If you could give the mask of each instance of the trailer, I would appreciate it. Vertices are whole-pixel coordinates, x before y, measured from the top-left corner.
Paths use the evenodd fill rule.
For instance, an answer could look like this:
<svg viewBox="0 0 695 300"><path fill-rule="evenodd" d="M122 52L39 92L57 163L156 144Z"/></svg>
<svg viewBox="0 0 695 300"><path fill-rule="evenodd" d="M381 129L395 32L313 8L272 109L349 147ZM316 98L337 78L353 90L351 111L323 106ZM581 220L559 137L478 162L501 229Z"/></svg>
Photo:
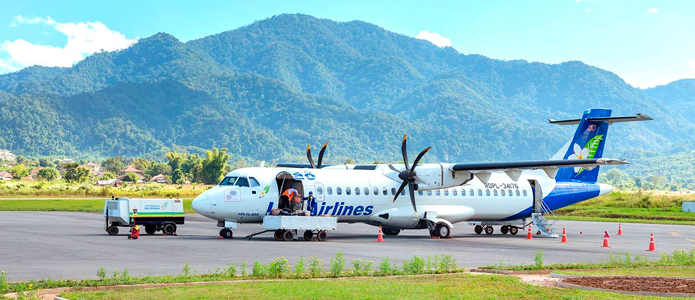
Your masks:
<svg viewBox="0 0 695 300"><path fill-rule="evenodd" d="M177 225L184 224L183 200L179 199L131 199L122 197L116 198L110 200L106 200L104 210L105 224L104 229L111 235L117 235L119 231L118 227L131 227L137 225L145 226L145 232L150 235L155 234L158 230L169 235L175 234L177 230Z"/></svg>
<svg viewBox="0 0 695 300"><path fill-rule="evenodd" d="M263 216L263 228L266 230L244 237L249 240L254 236L268 232L274 232L274 237L276 241L290 241L294 240L299 230L304 230L303 236L304 240L308 241L312 240L315 235L318 241L327 241L327 231L332 231L337 229L338 217L312 216L301 216L293 215L287 216L271 215Z"/></svg>

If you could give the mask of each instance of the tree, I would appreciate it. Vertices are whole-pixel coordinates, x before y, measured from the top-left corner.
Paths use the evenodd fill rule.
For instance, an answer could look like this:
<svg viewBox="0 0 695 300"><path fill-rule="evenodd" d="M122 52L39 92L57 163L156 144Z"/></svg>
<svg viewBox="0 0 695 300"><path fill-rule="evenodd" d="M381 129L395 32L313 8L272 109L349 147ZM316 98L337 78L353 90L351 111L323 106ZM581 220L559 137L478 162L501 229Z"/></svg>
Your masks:
<svg viewBox="0 0 695 300"><path fill-rule="evenodd" d="M181 168L182 172L192 181L197 182L202 182L201 175L203 159L197 154L192 154L187 157L183 162Z"/></svg>
<svg viewBox="0 0 695 300"><path fill-rule="evenodd" d="M49 167L55 167L55 163L54 165L49 159L45 158L40 158L39 161L39 166L42 167L46 168Z"/></svg>
<svg viewBox="0 0 695 300"><path fill-rule="evenodd" d="M208 184L213 184L217 183L221 180L224 175L224 169L230 157L230 155L226 153L227 148L217 149L219 148L213 148L212 150L206 151L206 157L202 164L201 178L203 183Z"/></svg>
<svg viewBox="0 0 695 300"><path fill-rule="evenodd" d="M181 169L183 162L186 158L186 154L182 154L177 152L169 152L165 155L166 157L169 165L172 171L176 170Z"/></svg>
<svg viewBox="0 0 695 300"><path fill-rule="evenodd" d="M125 161L125 159L121 156L113 156L115 157L110 157L105 160L102 164L102 168L103 168L108 171L116 173L120 172L126 166Z"/></svg>
<svg viewBox="0 0 695 300"><path fill-rule="evenodd" d="M144 171L147 170L150 166L150 162L145 159L141 158L137 158L133 159L133 165L136 169Z"/></svg>
<svg viewBox="0 0 695 300"><path fill-rule="evenodd" d="M150 163L149 167L145 170L143 174L146 178L150 178L159 174L167 175L171 174L172 170L169 164L165 163L161 163L155 162L154 161Z"/></svg>
<svg viewBox="0 0 695 300"><path fill-rule="evenodd" d="M99 180L108 180L113 179L117 177L115 173L111 172L104 172L99 178Z"/></svg>
<svg viewBox="0 0 695 300"><path fill-rule="evenodd" d="M140 180L140 177L135 173L129 172L125 174L123 178L123 181L130 182L136 182Z"/></svg>
<svg viewBox="0 0 695 300"><path fill-rule="evenodd" d="M64 169L65 168L63 177L66 181L71 182L83 182L90 178L90 174L89 170L81 166L77 163L68 163L64 165Z"/></svg>
<svg viewBox="0 0 695 300"><path fill-rule="evenodd" d="M21 155L17 155L15 159L16 159L16 164L20 164L24 165L29 163L29 160L23 156Z"/></svg>
<svg viewBox="0 0 695 300"><path fill-rule="evenodd" d="M41 169L40 169L37 174L37 178L38 180L47 181L52 181L57 179L59 175L59 173L57 169L50 167L45 167Z"/></svg>
<svg viewBox="0 0 695 300"><path fill-rule="evenodd" d="M14 166L13 166L10 172L12 175L14 179L20 179L24 178L28 176L29 172L24 165L25 164L19 164Z"/></svg>
<svg viewBox="0 0 695 300"><path fill-rule="evenodd" d="M180 184L185 183L185 181L186 179L184 174L181 169L178 169L174 171L173 170L171 178L171 182L175 184Z"/></svg>

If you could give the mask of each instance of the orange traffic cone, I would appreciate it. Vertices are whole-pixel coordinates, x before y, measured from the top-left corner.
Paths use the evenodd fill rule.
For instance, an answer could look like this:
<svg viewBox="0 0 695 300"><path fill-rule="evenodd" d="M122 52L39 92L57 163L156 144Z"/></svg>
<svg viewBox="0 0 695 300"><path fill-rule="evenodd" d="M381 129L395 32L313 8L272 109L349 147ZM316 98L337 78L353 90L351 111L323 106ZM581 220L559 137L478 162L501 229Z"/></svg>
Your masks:
<svg viewBox="0 0 695 300"><path fill-rule="evenodd" d="M622 228L621 229L621 225L619 222L619 227L617 235L623 235Z"/></svg>
<svg viewBox="0 0 695 300"><path fill-rule="evenodd" d="M607 232L608 231L605 231L603 244L602 247L610 247L609 242L609 236Z"/></svg>
<svg viewBox="0 0 695 300"><path fill-rule="evenodd" d="M563 228L562 239L560 243L568 243L566 232L565 228Z"/></svg>
<svg viewBox="0 0 695 300"><path fill-rule="evenodd" d="M647 251L655 251L655 243L653 233L651 233L650 236L650 243Z"/></svg>
<svg viewBox="0 0 695 300"><path fill-rule="evenodd" d="M383 235L385 234L383 234L381 226L379 226L378 235L376 242L384 242Z"/></svg>
<svg viewBox="0 0 695 300"><path fill-rule="evenodd" d="M531 229L532 225L530 224L529 223L529 227L526 239L529 240L533 239L532 238L532 227Z"/></svg>

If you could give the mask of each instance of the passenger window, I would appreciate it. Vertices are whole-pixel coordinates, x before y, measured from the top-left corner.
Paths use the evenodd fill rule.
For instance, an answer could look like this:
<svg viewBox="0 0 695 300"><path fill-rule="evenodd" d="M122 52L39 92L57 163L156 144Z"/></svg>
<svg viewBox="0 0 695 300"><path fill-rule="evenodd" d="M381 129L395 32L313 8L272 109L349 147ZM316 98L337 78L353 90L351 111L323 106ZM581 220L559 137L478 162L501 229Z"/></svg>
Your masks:
<svg viewBox="0 0 695 300"><path fill-rule="evenodd" d="M474 196L475 194L473 189L470 189L469 192L470 192L470 196ZM478 195L481 196L482 196L482 191L480 188L478 191Z"/></svg>
<svg viewBox="0 0 695 300"><path fill-rule="evenodd" d="M466 196L466 190L465 189L461 189L461 196Z"/></svg>
<svg viewBox="0 0 695 300"><path fill-rule="evenodd" d="M374 187L373 189L373 193L376 197L377 196L379 195L378 188L379 187Z"/></svg>
<svg viewBox="0 0 695 300"><path fill-rule="evenodd" d="M498 191L499 190L495 189L493 190L493 194L495 197L498 196Z"/></svg>
<svg viewBox="0 0 695 300"><path fill-rule="evenodd" d="M342 189L339 187L337 187L336 190L336 194L338 195L342 195Z"/></svg>
<svg viewBox="0 0 695 300"><path fill-rule="evenodd" d="M516 190L516 196L519 197L520 195L520 191L518 190Z"/></svg>
<svg viewBox="0 0 695 300"><path fill-rule="evenodd" d="M405 195L405 188L401 191L401 195Z"/></svg>
<svg viewBox="0 0 695 300"><path fill-rule="evenodd" d="M394 196L395 196L396 192L396 189L395 188L391 188L391 195Z"/></svg>
<svg viewBox="0 0 695 300"><path fill-rule="evenodd" d="M355 188L355 195L360 195L360 188Z"/></svg>
<svg viewBox="0 0 695 300"><path fill-rule="evenodd" d="M427 193L428 196L432 196L432 191L430 190L428 190Z"/></svg>
<svg viewBox="0 0 695 300"><path fill-rule="evenodd" d="M523 190L523 196L526 197L527 195L527 191L525 190Z"/></svg>
<svg viewBox="0 0 695 300"><path fill-rule="evenodd" d="M347 195L351 195L351 190L348 186L345 190L346 194Z"/></svg>
<svg viewBox="0 0 695 300"><path fill-rule="evenodd" d="M457 190L454 188L452 191L452 195L455 196L457 196Z"/></svg>
<svg viewBox="0 0 695 300"><path fill-rule="evenodd" d="M440 190L436 190L435 193L436 196L440 196L440 192L441 194Z"/></svg>
<svg viewBox="0 0 695 300"><path fill-rule="evenodd" d="M370 193L369 194L369 189L365 187L364 189L364 193L365 195L369 195Z"/></svg>
<svg viewBox="0 0 695 300"><path fill-rule="evenodd" d="M221 185L234 185L237 179L237 177L226 177L218 184Z"/></svg>
<svg viewBox="0 0 695 300"><path fill-rule="evenodd" d="M505 196L505 190L502 189L500 192L501 194L501 196Z"/></svg>
<svg viewBox="0 0 695 300"><path fill-rule="evenodd" d="M444 196L448 196L449 194L449 190L447 189L446 188L443 192Z"/></svg>
<svg viewBox="0 0 695 300"><path fill-rule="evenodd" d="M491 194L490 190L488 189L486 189L486 196L490 196Z"/></svg>
<svg viewBox="0 0 695 300"><path fill-rule="evenodd" d="M250 182L250 186L252 187L256 187L260 186L259 182L253 177L249 177Z"/></svg>
<svg viewBox="0 0 695 300"><path fill-rule="evenodd" d="M388 194L387 188L386 187L382 187L382 192L383 196L387 196Z"/></svg>
<svg viewBox="0 0 695 300"><path fill-rule="evenodd" d="M241 187L249 187L249 183L247 178L245 177L239 177L235 185Z"/></svg>
<svg viewBox="0 0 695 300"><path fill-rule="evenodd" d="M327 193L328 195L332 195L332 188L331 187L327 187Z"/></svg>
<svg viewBox="0 0 695 300"><path fill-rule="evenodd" d="M421 196L425 195L424 194L424 192L422 191L418 191L418 195Z"/></svg>
<svg viewBox="0 0 695 300"><path fill-rule="evenodd" d="M321 187L317 187L317 193L318 195L322 195L323 193L323 188Z"/></svg>
<svg viewBox="0 0 695 300"><path fill-rule="evenodd" d="M508 194L511 198L513 196L513 192L510 188L510 190L508 190Z"/></svg>

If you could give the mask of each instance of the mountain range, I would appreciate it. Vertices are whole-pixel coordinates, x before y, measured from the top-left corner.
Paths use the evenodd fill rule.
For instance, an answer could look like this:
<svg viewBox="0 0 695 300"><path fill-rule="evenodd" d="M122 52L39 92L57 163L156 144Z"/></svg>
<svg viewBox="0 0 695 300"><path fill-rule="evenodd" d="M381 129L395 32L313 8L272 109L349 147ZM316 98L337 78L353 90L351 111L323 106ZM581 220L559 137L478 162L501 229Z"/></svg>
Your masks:
<svg viewBox="0 0 695 300"><path fill-rule="evenodd" d="M409 146L413 154L428 146L433 146L425 161L478 161L544 159L550 157L569 139L575 128L547 124L547 119L577 118L589 107L613 108L613 115L632 115L639 112L652 116L656 121L615 125L609 135L606 156L632 157L653 153L678 154L692 149L695 130L695 79L687 79L645 90L632 87L614 73L576 61L554 64L493 59L477 54L465 55L450 47L443 48L361 21L339 22L298 14L283 14L218 34L184 42L165 32L141 39L125 50L95 53L69 68L30 67L0 77L0 147L27 156L103 157L117 155L162 158L163 153L172 150L194 152L213 147L227 147L233 158L301 162L306 144L318 145L330 140L328 162L338 162L350 157L360 163L400 160L400 142L404 133L410 135Z"/></svg>

